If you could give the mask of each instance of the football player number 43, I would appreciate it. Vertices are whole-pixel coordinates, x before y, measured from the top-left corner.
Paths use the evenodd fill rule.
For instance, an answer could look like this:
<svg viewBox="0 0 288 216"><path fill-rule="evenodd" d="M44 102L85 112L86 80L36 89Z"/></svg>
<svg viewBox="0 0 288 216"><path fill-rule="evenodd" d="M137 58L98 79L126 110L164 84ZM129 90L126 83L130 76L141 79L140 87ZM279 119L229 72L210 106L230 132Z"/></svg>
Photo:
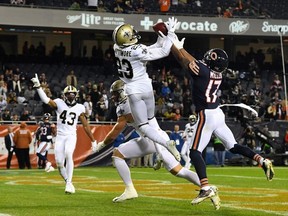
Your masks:
<svg viewBox="0 0 288 216"><path fill-rule="evenodd" d="M130 79L134 78L133 77L133 70L131 64L127 59L123 59L121 60L118 58L116 58L117 65L118 69L118 73L119 77Z"/></svg>
<svg viewBox="0 0 288 216"><path fill-rule="evenodd" d="M62 123L64 124L73 125L76 118L76 113L72 112L67 113L67 111L68 110L62 110L64 111L60 114L59 118L62 119ZM67 114L69 115L68 121L67 118Z"/></svg>

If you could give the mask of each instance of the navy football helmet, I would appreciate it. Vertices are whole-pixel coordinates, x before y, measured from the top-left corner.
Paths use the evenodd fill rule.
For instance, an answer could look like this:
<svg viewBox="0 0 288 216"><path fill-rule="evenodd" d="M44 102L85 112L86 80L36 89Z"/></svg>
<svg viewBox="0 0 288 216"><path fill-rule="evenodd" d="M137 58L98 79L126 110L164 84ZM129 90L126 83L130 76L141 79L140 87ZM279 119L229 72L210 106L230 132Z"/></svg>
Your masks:
<svg viewBox="0 0 288 216"><path fill-rule="evenodd" d="M219 48L213 48L215 49L211 49L204 54L204 56L203 60L211 70L215 71L220 73L227 69L229 61L228 62L228 57L227 53L223 50Z"/></svg>

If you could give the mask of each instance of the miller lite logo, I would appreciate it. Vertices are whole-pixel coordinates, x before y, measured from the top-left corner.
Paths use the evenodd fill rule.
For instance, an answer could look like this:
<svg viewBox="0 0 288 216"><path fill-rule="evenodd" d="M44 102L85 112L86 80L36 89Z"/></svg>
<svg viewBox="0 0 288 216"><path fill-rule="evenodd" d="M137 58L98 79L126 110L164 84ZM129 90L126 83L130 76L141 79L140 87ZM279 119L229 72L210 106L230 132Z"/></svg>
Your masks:
<svg viewBox="0 0 288 216"><path fill-rule="evenodd" d="M100 24L101 16L96 16L92 14L87 14L83 13L80 15L69 15L65 18L67 19L69 24L73 23L79 20L80 20L80 22L81 26L88 27L90 27L92 25L98 25Z"/></svg>

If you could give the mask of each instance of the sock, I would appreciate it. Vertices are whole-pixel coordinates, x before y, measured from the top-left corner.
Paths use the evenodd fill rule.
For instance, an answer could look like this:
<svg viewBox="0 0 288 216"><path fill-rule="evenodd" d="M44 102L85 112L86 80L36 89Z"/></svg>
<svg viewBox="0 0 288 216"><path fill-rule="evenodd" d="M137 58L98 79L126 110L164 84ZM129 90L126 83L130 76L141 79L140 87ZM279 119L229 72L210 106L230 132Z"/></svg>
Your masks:
<svg viewBox="0 0 288 216"><path fill-rule="evenodd" d="M184 178L185 179L200 187L200 182L197 174L194 172L183 167L176 175L178 177Z"/></svg>
<svg viewBox="0 0 288 216"><path fill-rule="evenodd" d="M206 165L201 153L202 152L200 152L196 150L191 150L190 153L190 157L193 163L197 174L200 180L201 187L207 186L208 185L208 181L206 169Z"/></svg>
<svg viewBox="0 0 288 216"><path fill-rule="evenodd" d="M253 160L257 161L259 165L260 163L261 167L263 164L264 158L258 154L256 154L253 158Z"/></svg>
<svg viewBox="0 0 288 216"><path fill-rule="evenodd" d="M67 182L72 182L73 173L74 169L74 162L72 156L72 154L70 158L70 156L66 157L66 168L67 178Z"/></svg>
<svg viewBox="0 0 288 216"><path fill-rule="evenodd" d="M60 174L67 184L67 179L68 179L66 171L66 168L63 166L61 166L57 165L58 170Z"/></svg>
<svg viewBox="0 0 288 216"><path fill-rule="evenodd" d="M263 164L263 162L264 158L249 148L249 147L237 144L235 144L234 147L229 150L231 152L235 154L240 154L256 161L261 165Z"/></svg>
<svg viewBox="0 0 288 216"><path fill-rule="evenodd" d="M182 159L185 161L185 165L186 165L190 162L190 158L185 154L181 154Z"/></svg>
<svg viewBox="0 0 288 216"><path fill-rule="evenodd" d="M118 157L114 157L113 155L114 164L118 172L118 173L122 179L126 187L127 188L132 186L134 187L132 182L130 170L125 160Z"/></svg>

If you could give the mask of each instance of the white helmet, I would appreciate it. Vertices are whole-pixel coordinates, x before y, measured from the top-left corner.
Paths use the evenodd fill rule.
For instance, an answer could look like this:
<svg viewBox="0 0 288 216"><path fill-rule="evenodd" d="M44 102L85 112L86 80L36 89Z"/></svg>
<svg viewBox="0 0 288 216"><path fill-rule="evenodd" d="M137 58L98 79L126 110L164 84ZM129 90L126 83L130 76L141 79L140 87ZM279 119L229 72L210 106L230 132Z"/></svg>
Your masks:
<svg viewBox="0 0 288 216"><path fill-rule="evenodd" d="M63 92L64 96L64 100L67 105L69 106L73 106L77 103L78 91L74 86L68 85L70 86L65 87L64 91Z"/></svg>

